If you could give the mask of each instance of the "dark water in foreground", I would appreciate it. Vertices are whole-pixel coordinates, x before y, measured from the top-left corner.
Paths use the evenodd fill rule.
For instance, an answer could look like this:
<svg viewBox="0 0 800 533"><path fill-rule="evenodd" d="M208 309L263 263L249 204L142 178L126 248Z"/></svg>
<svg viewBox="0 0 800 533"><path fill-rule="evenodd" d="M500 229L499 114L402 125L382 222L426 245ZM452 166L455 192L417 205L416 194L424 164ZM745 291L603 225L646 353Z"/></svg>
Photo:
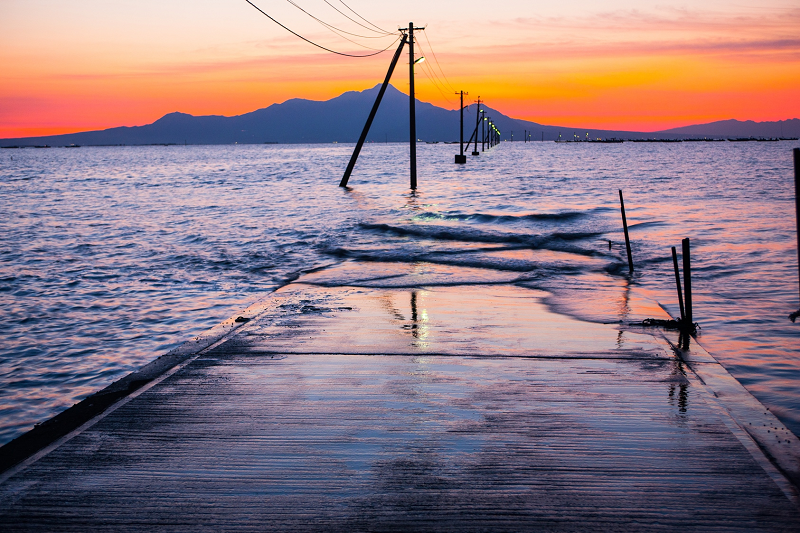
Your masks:
<svg viewBox="0 0 800 533"><path fill-rule="evenodd" d="M345 261L420 261L482 268L487 282L512 276L521 283L551 290L554 309L588 320L624 320L624 299L632 290L671 306L676 300L669 247L690 236L693 244L695 318L702 326L700 342L796 433L800 434L800 325L791 323L786 316L798 308L798 280L791 151L798 143L715 143L576 145L550 143L506 143L458 168L451 162L457 146L419 145L420 188L415 196L407 190L407 146L391 144L366 146L347 191L336 187L353 146L345 145L146 147L2 150L0 159L0 445L239 310L308 269ZM624 188L637 273L628 281L616 189ZM584 306L586 290L602 305ZM530 249L549 250L532 259Z"/></svg>

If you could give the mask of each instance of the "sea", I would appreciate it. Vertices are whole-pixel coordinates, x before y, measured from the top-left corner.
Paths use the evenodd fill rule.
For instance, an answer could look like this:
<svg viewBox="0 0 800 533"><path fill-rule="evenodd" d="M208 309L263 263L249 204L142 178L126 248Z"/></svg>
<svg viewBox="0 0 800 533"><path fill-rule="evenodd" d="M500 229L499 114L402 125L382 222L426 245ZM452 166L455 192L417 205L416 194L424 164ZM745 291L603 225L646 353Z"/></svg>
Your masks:
<svg viewBox="0 0 800 533"><path fill-rule="evenodd" d="M418 144L418 190L409 191L409 147L400 143L367 143L346 189L338 186L353 144L93 147L0 150L0 445L308 272L349 261L382 264L424 262L477 269L485 275L471 283L494 283L501 279L548 291L551 309L586 321L625 322L626 304L632 294L660 303L676 317L678 312L671 248L689 237L692 247L694 319L700 326L697 340L798 436L800 432L800 325L787 317L800 307L792 151L800 142L587 143L505 142L456 166L457 144ZM629 275L617 191L624 191L635 272Z"/></svg>

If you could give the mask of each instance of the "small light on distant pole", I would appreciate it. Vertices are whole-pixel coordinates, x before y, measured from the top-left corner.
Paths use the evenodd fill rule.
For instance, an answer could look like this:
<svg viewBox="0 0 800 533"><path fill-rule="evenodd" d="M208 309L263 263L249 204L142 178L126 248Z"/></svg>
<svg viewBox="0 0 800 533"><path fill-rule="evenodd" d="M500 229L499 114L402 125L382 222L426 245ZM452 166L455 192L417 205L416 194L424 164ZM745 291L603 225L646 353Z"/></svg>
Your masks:
<svg viewBox="0 0 800 533"><path fill-rule="evenodd" d="M415 64L421 63L425 61L425 56L422 56L420 57L414 61L414 65Z"/></svg>

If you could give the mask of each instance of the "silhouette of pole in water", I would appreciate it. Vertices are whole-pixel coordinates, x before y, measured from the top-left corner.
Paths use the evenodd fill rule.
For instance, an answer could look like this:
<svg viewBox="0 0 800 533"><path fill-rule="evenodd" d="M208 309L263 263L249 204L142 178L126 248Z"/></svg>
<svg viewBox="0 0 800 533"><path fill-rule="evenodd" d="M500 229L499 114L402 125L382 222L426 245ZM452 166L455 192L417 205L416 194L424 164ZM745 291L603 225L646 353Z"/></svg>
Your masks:
<svg viewBox="0 0 800 533"><path fill-rule="evenodd" d="M409 72L410 80L409 93L410 99L409 103L410 115L410 186L412 190L416 190L417 184L416 153L416 135L415 112L415 97L414 74L415 61L414 56L414 29L413 22L409 22L408 32L409 36L408 40L409 44Z"/></svg>
<svg viewBox="0 0 800 533"><path fill-rule="evenodd" d="M679 266L677 256L676 249L673 245L672 249L671 247L673 262L679 304L680 310L680 319L682 324L685 323L685 311L683 297L681 287L681 283L679 270Z"/></svg>
<svg viewBox="0 0 800 533"><path fill-rule="evenodd" d="M464 106L463 102L464 92L463 89L460 93L460 155L455 156L455 164L466 164L466 157L464 154L464 136L463 132L464 124Z"/></svg>
<svg viewBox="0 0 800 533"><path fill-rule="evenodd" d="M794 170L795 185L796 199L796 218L797 228L798 250L798 264L799 276L800 274L800 148L793 148ZM794 322L799 315L800 317L800 308L798 311L790 315L790 319Z"/></svg>
<svg viewBox="0 0 800 533"><path fill-rule="evenodd" d="M406 33L404 34L391 62L390 66L380 90L357 143L339 186L346 187L350 176L353 170L370 128L395 68L407 39Z"/></svg>
<svg viewBox="0 0 800 533"><path fill-rule="evenodd" d="M689 331L693 331L693 317L692 300L691 277L690 243L689 238L684 238L682 241L682 252L684 283L685 319L686 317L685 326Z"/></svg>
<svg viewBox="0 0 800 533"><path fill-rule="evenodd" d="M481 134L482 140L481 142L482 146L482 150L480 151L485 151L486 149L486 121L485 110L481 110L482 117L481 124Z"/></svg>
<svg viewBox="0 0 800 533"><path fill-rule="evenodd" d="M478 97L477 104L477 115L476 120L475 139L475 143L474 148L472 154L473 156L477 156L480 154L477 150L478 136L478 132L480 123L481 113L480 106L481 102L480 97Z"/></svg>
<svg viewBox="0 0 800 533"><path fill-rule="evenodd" d="M619 190L619 195L621 208L621 212L627 253L630 274L633 274L634 270L628 230L624 204L623 194L621 190Z"/></svg>

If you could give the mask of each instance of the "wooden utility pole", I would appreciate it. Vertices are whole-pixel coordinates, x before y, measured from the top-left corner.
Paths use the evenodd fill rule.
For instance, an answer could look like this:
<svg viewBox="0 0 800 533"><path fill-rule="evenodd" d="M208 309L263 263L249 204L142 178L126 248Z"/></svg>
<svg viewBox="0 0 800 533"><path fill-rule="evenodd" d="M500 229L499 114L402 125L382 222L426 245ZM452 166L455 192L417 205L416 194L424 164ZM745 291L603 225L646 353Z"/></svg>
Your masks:
<svg viewBox="0 0 800 533"><path fill-rule="evenodd" d="M482 142L482 152L485 151L486 147L485 148L486 140L486 124L485 110L481 110L482 119L481 122L481 135L482 139L481 144Z"/></svg>
<svg viewBox="0 0 800 533"><path fill-rule="evenodd" d="M481 113L480 107L481 101L479 95L477 102L477 115L476 119L475 138L475 143L474 148L472 154L474 156L478 156L479 152L477 151L478 137L480 123Z"/></svg>
<svg viewBox="0 0 800 533"><path fill-rule="evenodd" d="M415 94L414 71L415 62L414 55L414 30L420 31L426 29L423 27L414 27L413 22L409 22L409 27L400 31L408 31L409 57L409 99L409 107L410 161L410 188L414 191L417 187L416 145L417 140L416 133L415 106Z"/></svg>
<svg viewBox="0 0 800 533"><path fill-rule="evenodd" d="M466 93L463 90L455 94L460 94L460 155L455 156L455 164L466 164L466 157L464 154L464 141L463 137L464 119L464 107L463 98Z"/></svg>

